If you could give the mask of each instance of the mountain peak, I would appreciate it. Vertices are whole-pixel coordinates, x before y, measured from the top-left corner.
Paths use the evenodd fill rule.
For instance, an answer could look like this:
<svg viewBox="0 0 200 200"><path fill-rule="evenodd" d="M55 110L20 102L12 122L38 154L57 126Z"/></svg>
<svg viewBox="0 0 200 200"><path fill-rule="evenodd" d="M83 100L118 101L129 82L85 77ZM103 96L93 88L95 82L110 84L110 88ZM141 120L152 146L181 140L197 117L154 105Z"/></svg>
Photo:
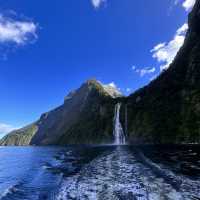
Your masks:
<svg viewBox="0 0 200 200"><path fill-rule="evenodd" d="M94 85L99 84L99 82L96 78L93 78L89 79L85 82L90 85Z"/></svg>
<svg viewBox="0 0 200 200"><path fill-rule="evenodd" d="M96 88L97 89L102 90L106 93L113 98L121 97L123 96L121 92L120 93L120 89L116 86L114 82L112 82L108 84L104 84L100 81L96 80L98 79L93 78L86 81L87 84L92 86Z"/></svg>
<svg viewBox="0 0 200 200"><path fill-rule="evenodd" d="M123 95L118 87L112 82L113 83L107 84L102 84L102 85L104 89L108 94L114 98L120 97L124 96Z"/></svg>

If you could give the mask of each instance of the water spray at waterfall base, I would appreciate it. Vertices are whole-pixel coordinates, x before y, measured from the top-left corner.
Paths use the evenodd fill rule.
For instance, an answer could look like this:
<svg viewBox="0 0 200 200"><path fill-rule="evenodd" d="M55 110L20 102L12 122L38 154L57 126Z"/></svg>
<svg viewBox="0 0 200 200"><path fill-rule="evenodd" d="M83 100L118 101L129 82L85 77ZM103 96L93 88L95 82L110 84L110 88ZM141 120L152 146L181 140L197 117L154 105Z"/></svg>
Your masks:
<svg viewBox="0 0 200 200"><path fill-rule="evenodd" d="M122 145L126 144L126 140L125 136L120 120L120 113L121 103L117 103L115 106L114 124L114 128L113 132L114 138L114 144L117 145Z"/></svg>

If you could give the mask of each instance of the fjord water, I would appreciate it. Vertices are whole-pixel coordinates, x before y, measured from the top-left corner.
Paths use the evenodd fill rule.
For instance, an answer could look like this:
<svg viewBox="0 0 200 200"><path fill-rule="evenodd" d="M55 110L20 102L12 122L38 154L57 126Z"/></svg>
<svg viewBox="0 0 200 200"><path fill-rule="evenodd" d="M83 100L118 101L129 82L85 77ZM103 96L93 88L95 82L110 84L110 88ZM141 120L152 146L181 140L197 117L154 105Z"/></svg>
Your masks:
<svg viewBox="0 0 200 200"><path fill-rule="evenodd" d="M175 146L171 147L163 146L141 146L136 147L132 146L123 145L121 146L79 146L57 147L0 147L0 200L39 200L48 199L52 200L85 199L93 200L97 199L102 200L106 199L143 200L176 200L187 200L200 198L200 161L199 163L200 153L199 146Z"/></svg>

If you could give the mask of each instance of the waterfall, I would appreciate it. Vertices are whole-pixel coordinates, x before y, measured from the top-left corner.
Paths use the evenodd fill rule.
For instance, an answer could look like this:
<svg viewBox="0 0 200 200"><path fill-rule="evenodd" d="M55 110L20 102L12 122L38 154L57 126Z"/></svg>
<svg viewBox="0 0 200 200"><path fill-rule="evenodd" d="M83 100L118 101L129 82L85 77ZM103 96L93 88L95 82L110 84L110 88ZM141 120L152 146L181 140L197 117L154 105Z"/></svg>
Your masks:
<svg viewBox="0 0 200 200"><path fill-rule="evenodd" d="M128 116L127 103L125 106L125 135L128 136Z"/></svg>
<svg viewBox="0 0 200 200"><path fill-rule="evenodd" d="M114 129L113 134L115 138L114 144L115 143L117 145L122 145L126 143L125 139L125 135L121 124L120 121L120 113L121 103L117 103L115 106L114 124Z"/></svg>

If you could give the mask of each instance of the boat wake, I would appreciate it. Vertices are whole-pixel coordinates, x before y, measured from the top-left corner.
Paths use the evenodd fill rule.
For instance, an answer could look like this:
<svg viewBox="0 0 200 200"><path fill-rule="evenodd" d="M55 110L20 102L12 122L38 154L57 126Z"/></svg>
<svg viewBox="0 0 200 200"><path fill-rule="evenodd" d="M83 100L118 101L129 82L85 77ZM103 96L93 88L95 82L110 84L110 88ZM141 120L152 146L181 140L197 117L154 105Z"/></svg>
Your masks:
<svg viewBox="0 0 200 200"><path fill-rule="evenodd" d="M16 193L21 191L19 188L21 184L22 183L16 183L18 184L14 184L7 187L0 195L0 200L9 199L9 197Z"/></svg>
<svg viewBox="0 0 200 200"><path fill-rule="evenodd" d="M105 152L93 160L82 168L79 173L71 177L66 177L63 181L59 194L56 198L57 200L80 199L98 200L107 199L116 200L114 199L135 200L175 200L193 199L190 194L199 195L191 190L184 191L184 187L188 186L188 182L179 187L178 189L174 183L174 180L180 180L180 178L173 178L177 175L173 175L167 171L166 173L159 173L160 168L150 162L147 158L136 155L123 145L110 152ZM151 169L153 165L155 169Z"/></svg>

